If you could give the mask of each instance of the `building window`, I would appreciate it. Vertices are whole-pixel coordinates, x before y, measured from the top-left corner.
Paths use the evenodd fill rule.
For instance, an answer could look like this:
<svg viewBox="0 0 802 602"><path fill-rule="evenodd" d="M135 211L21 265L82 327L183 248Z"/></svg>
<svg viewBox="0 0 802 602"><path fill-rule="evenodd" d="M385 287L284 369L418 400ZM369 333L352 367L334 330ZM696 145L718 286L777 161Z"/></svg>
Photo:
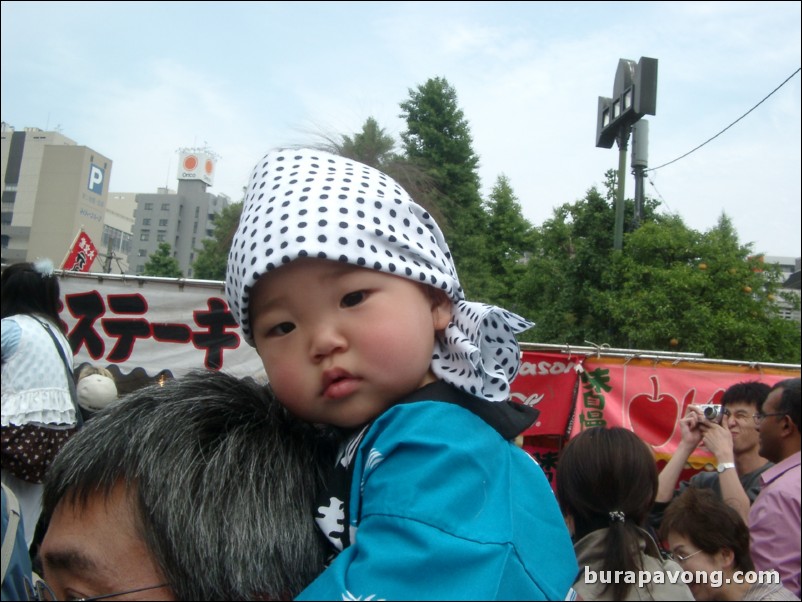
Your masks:
<svg viewBox="0 0 802 602"><path fill-rule="evenodd" d="M199 217L199 207L196 207L195 210L195 218Z"/></svg>
<svg viewBox="0 0 802 602"><path fill-rule="evenodd" d="M149 241L149 230L143 230L140 235L140 241Z"/></svg>
<svg viewBox="0 0 802 602"><path fill-rule="evenodd" d="M144 226L150 226L151 224L151 219L149 218L143 218L143 222L142 222Z"/></svg>
<svg viewBox="0 0 802 602"><path fill-rule="evenodd" d="M193 233L197 233L198 228L198 224L196 221L193 226Z"/></svg>
<svg viewBox="0 0 802 602"><path fill-rule="evenodd" d="M144 203L144 210L152 210L153 208L153 203L151 202L147 202L149 203Z"/></svg>
<svg viewBox="0 0 802 602"><path fill-rule="evenodd" d="M168 220L166 219L160 219L159 222L159 226L162 227L166 227L168 224Z"/></svg>
<svg viewBox="0 0 802 602"><path fill-rule="evenodd" d="M161 208L162 211L169 211L170 207L170 204L168 203L162 203Z"/></svg>
<svg viewBox="0 0 802 602"><path fill-rule="evenodd" d="M0 221L1 221L3 225L10 225L12 221L13 213L11 212L2 212Z"/></svg>
<svg viewBox="0 0 802 602"><path fill-rule="evenodd" d="M144 266L140 265L136 267L136 274L138 275L142 275L144 272Z"/></svg>
<svg viewBox="0 0 802 602"><path fill-rule="evenodd" d="M147 255L147 251L144 249L139 249L138 252L138 256L141 257L146 257Z"/></svg>
<svg viewBox="0 0 802 602"><path fill-rule="evenodd" d="M157 241L160 242L164 242L166 239L166 231L160 230L159 230L157 234Z"/></svg>

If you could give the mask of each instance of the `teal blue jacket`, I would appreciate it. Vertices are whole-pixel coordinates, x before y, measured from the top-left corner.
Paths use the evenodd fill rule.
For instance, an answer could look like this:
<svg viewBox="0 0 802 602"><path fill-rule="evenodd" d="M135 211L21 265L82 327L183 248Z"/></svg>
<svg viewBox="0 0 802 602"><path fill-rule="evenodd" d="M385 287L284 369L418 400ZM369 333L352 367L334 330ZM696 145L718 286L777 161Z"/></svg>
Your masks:
<svg viewBox="0 0 802 602"><path fill-rule="evenodd" d="M351 542L322 574L299 595L298 600L562 600L573 595L571 587L579 572L572 543L550 485L537 462L475 413L456 404L437 401L415 401L395 405L376 419L366 432L354 456L348 515Z"/></svg>

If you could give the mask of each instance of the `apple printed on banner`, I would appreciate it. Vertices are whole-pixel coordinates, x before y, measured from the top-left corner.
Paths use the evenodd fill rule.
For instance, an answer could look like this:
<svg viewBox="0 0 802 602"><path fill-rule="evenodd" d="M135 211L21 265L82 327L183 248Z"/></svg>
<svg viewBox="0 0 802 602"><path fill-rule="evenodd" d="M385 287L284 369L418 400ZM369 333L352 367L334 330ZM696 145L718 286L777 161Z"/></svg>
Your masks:
<svg viewBox="0 0 802 602"><path fill-rule="evenodd" d="M629 403L628 416L631 428L640 438L653 447L661 447L670 441L675 430L679 414L679 404L673 396L664 393L660 394L657 375L650 375L653 389L652 393L642 393L634 396Z"/></svg>

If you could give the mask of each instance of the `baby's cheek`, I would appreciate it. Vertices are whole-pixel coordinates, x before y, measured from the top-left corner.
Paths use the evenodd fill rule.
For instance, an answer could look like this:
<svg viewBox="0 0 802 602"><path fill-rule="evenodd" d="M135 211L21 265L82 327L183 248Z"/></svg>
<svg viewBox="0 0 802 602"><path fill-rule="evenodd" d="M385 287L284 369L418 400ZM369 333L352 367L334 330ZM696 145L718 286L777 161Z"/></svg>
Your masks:
<svg viewBox="0 0 802 602"><path fill-rule="evenodd" d="M296 362L279 361L279 362L266 362L265 367L271 387L276 395L281 399L285 398L288 393L298 394L304 384L304 379L301 371Z"/></svg>

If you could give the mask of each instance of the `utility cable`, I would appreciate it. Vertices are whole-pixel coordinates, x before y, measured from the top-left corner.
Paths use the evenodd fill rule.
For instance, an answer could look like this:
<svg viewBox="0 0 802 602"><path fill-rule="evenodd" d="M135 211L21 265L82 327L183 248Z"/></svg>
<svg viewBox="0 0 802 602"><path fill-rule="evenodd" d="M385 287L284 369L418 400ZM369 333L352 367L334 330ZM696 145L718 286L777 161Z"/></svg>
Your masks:
<svg viewBox="0 0 802 602"><path fill-rule="evenodd" d="M801 68L800 67L771 92L745 113L718 133L690 151L673 160L656 167L644 170L644 172L656 171L657 170L674 163L686 157L707 144L725 132L753 111L782 87L791 79L800 72Z"/></svg>

